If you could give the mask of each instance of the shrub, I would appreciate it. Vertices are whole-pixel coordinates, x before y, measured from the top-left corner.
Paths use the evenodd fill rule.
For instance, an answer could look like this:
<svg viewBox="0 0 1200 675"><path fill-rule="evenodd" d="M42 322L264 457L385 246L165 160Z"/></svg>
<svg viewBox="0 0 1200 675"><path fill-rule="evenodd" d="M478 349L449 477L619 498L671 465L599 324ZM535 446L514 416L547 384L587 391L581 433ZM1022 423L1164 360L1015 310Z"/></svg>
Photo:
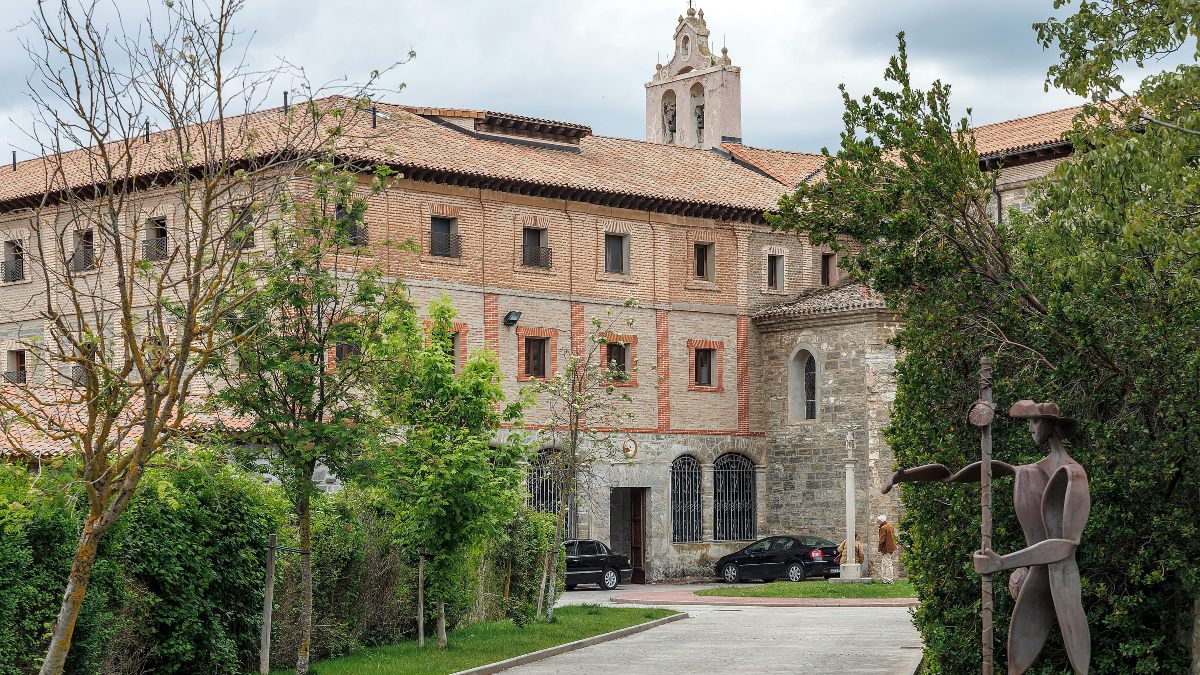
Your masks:
<svg viewBox="0 0 1200 675"><path fill-rule="evenodd" d="M394 543L394 517L381 502L365 491L354 487L348 487L338 492L319 496L313 501L313 566L314 572L312 658L317 659L345 654L358 647L394 643L414 631L416 570ZM281 553L278 558L276 631L272 651L272 663L284 664L294 661L298 639L296 619L299 610L298 561L294 553Z"/></svg>

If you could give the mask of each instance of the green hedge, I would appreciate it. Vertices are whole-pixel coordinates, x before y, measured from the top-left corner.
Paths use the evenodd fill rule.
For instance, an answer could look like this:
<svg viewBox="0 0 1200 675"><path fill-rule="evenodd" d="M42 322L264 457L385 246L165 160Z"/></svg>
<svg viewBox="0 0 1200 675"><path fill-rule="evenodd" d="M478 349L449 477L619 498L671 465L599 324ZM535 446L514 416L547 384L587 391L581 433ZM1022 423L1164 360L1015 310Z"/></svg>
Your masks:
<svg viewBox="0 0 1200 675"><path fill-rule="evenodd" d="M265 484L260 476L240 473L217 456L201 452L171 459L176 468L149 470L135 501L104 540L73 642L67 670L71 673L243 673L257 669L266 538L278 531L281 545L295 544L290 507L278 485ZM396 547L395 514L369 491L352 487L315 499L313 527L314 601L313 659L345 654L357 648L396 643L415 634L416 558ZM36 672L49 639L49 628L57 612L83 517L81 496L69 486L70 467L46 470L38 478L20 466L0 463L0 675ZM521 626L532 619L541 571L541 553L553 534L553 518L522 507L512 518L502 539L482 544L461 560L429 562L431 575L439 565L456 592L447 610L450 626L510 617ZM272 663L283 667L292 663L296 652L294 621L298 609L297 556L280 551L278 560ZM427 627L432 635L435 610L430 602Z"/></svg>
<svg viewBox="0 0 1200 675"><path fill-rule="evenodd" d="M241 673L247 664L256 663L266 536L281 525L287 504L257 477L239 475L219 460L192 455L183 470L153 469L146 474L141 490L117 526L105 537L72 644L68 673L122 673L148 671L163 673ZM0 625L0 674L35 672L48 642L50 626L58 610L82 520L80 495L63 486L66 479L51 470L34 482L27 469L0 464Z"/></svg>

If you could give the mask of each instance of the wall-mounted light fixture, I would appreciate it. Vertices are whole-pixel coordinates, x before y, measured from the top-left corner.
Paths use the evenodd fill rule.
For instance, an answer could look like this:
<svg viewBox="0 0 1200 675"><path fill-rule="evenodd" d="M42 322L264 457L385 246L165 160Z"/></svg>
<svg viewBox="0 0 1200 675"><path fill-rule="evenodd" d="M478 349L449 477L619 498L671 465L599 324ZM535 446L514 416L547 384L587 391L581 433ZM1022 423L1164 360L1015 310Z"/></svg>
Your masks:
<svg viewBox="0 0 1200 675"><path fill-rule="evenodd" d="M517 324L523 313L514 310L509 312L504 316L503 323L506 326L513 326Z"/></svg>

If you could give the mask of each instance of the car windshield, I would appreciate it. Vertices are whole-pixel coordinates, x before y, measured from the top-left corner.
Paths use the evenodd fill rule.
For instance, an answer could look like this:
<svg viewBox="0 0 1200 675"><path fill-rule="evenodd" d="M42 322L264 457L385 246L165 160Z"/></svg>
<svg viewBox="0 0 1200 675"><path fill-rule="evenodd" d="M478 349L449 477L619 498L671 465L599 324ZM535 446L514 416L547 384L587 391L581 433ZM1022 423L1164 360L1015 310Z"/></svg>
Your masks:
<svg viewBox="0 0 1200 675"><path fill-rule="evenodd" d="M816 547L825 547L834 546L833 542L819 537L805 537L803 540L805 545Z"/></svg>

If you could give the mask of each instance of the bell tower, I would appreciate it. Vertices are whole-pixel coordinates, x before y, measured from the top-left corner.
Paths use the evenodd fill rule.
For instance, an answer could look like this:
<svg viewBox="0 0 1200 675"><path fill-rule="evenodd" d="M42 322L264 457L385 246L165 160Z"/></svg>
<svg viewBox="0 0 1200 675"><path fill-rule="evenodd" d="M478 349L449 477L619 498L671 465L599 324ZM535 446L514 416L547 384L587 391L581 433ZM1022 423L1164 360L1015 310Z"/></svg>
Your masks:
<svg viewBox="0 0 1200 675"><path fill-rule="evenodd" d="M686 16L680 16L674 34L675 47L672 57L666 65L658 64L650 82L646 83L646 139L651 142L701 148L712 148L724 141L741 141L740 67L733 66L727 49L722 47L719 57L711 52L709 41L710 34L705 21L703 10L695 10L690 1Z"/></svg>

